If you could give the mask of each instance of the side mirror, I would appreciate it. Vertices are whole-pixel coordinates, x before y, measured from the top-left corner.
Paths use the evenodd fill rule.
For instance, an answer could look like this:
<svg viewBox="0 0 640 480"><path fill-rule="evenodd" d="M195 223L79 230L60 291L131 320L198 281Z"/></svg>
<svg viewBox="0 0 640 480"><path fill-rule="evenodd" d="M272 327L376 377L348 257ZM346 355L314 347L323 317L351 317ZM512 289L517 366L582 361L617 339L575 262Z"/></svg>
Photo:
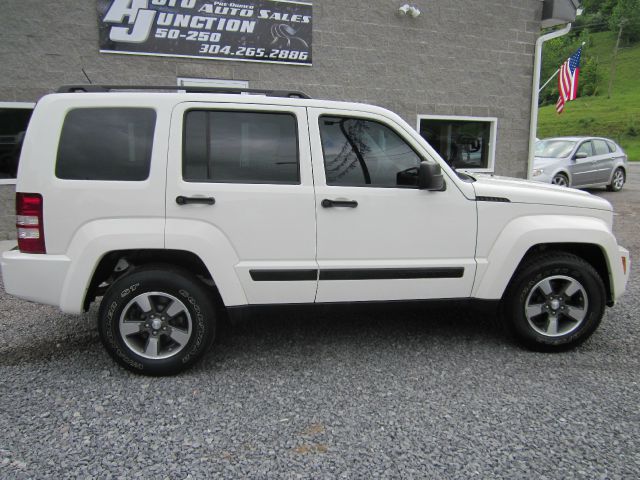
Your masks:
<svg viewBox="0 0 640 480"><path fill-rule="evenodd" d="M418 188L422 190L435 191L445 191L446 186L440 165L424 161L420 163L418 175Z"/></svg>
<svg viewBox="0 0 640 480"><path fill-rule="evenodd" d="M579 152L575 154L574 157L575 160L588 158L588 157L587 153L583 152Z"/></svg>

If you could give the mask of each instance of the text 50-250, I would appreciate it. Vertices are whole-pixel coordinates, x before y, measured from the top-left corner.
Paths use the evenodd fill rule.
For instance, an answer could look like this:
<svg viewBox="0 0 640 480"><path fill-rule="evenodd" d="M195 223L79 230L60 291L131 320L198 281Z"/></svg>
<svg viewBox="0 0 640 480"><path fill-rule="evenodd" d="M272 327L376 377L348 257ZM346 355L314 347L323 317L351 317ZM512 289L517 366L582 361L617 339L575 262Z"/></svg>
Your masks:
<svg viewBox="0 0 640 480"><path fill-rule="evenodd" d="M159 38L176 39L180 38L191 41L204 42L212 42L216 43L220 41L221 37L221 33L217 33L202 31L189 31L183 34L181 34L179 29L175 29L157 28L155 34L155 38Z"/></svg>

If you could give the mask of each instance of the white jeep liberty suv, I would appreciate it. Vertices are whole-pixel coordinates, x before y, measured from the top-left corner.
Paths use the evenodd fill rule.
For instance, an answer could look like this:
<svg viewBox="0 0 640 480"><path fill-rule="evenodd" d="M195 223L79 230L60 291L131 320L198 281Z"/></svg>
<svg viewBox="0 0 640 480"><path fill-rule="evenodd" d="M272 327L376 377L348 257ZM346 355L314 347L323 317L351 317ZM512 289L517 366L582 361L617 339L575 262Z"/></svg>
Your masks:
<svg viewBox="0 0 640 480"><path fill-rule="evenodd" d="M395 114L370 105L309 99L302 93L220 89L145 87L85 86L69 86L38 101L26 134L19 167L16 196L18 249L2 254L2 273L7 294L57 307L68 313L80 313L102 296L98 322L101 339L114 360L133 371L156 375L177 373L196 362L211 344L222 307L232 314L250 306L453 299L495 301L514 336L531 349L560 350L579 344L596 330L606 308L623 294L629 276L630 252L619 246L612 233L612 206L605 200L577 190L513 179L468 176L454 172L413 128Z"/></svg>

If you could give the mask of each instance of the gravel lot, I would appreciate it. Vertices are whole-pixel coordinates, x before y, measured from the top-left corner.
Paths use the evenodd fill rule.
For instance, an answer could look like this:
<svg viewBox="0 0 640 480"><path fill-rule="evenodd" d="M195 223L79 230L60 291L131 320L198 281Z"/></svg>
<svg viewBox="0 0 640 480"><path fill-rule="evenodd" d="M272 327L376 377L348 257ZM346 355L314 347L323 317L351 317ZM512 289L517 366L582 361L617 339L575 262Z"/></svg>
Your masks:
<svg viewBox="0 0 640 480"><path fill-rule="evenodd" d="M639 268L635 268L626 296L608 312L600 330L579 349L563 354L530 353L510 344L490 317L462 311L382 311L356 314L292 313L276 318L259 318L225 333L198 367L178 377L154 379L133 375L115 365L100 345L95 326L95 309L83 317L66 316L49 307L30 304L6 296L0 285L0 478L194 478L217 477L286 478L638 478L640 474L640 427ZM629 183L619 195L595 190L614 203L617 213L615 229L620 243L631 249L633 258L640 258L640 227L637 216L640 199L640 165L633 169Z"/></svg>

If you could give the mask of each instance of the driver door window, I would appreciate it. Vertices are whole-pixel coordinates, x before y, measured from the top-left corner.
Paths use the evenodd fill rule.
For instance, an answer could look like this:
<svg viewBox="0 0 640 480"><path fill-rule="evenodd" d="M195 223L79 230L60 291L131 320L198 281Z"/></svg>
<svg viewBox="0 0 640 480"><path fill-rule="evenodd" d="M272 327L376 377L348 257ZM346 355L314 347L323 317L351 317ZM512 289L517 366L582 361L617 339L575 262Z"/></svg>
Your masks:
<svg viewBox="0 0 640 480"><path fill-rule="evenodd" d="M327 186L340 186L398 187L416 185L418 167L421 159L404 140L390 128L375 121L353 118L323 116L319 119Z"/></svg>
<svg viewBox="0 0 640 480"><path fill-rule="evenodd" d="M587 141L583 143L582 143L580 147L578 149L576 153L576 154L581 153L586 153L587 157L589 157L593 156L592 144L591 141Z"/></svg>

